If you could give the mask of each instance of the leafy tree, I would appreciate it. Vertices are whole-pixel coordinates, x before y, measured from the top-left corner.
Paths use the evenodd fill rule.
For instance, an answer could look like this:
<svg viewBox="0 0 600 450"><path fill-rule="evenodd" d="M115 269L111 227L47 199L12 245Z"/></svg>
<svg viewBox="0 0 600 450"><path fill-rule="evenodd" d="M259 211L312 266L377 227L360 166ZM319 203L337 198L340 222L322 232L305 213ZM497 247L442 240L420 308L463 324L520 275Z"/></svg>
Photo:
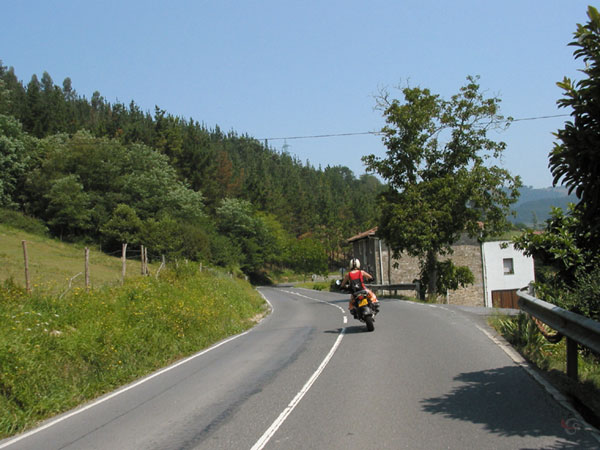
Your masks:
<svg viewBox="0 0 600 450"><path fill-rule="evenodd" d="M124 149L108 140L94 138L89 132L79 131L72 137L63 134L47 137L40 141L40 159L28 174L24 189L25 201L25 208L29 213L49 220L48 199L46 195L50 190L54 181L70 174L76 175L88 198L89 205L91 209L90 216L93 225L89 230L96 237L100 226L109 219L112 212L118 203L127 203L121 194L116 192L124 157Z"/></svg>
<svg viewBox="0 0 600 450"><path fill-rule="evenodd" d="M327 273L328 265L327 254L325 249L321 242L313 238L309 237L303 239L299 239L291 244L290 255L290 265L294 270L307 276L313 274L324 275Z"/></svg>
<svg viewBox="0 0 600 450"><path fill-rule="evenodd" d="M594 265L595 253L583 248L582 241L587 240L589 236L580 234L580 213L571 203L566 214L561 208L552 208L551 217L546 220L546 225L543 232L528 230L519 236L513 239L516 248L523 250L526 255L536 257L536 266L542 265L550 270L535 274L537 280L555 288L560 288L574 284L578 269L591 269Z"/></svg>
<svg viewBox="0 0 600 450"><path fill-rule="evenodd" d="M589 239L584 245L595 250L600 249L600 81L600 15L595 7L589 6L587 12L589 20L585 25L578 24L573 40L570 45L576 47L574 54L575 59L581 58L585 64L585 68L580 71L588 77L576 82L566 77L557 85L563 89L563 98L557 101L559 107L572 109L572 121L566 122L564 128L555 133L560 142L556 142L550 156L549 166L554 177L554 185L560 183L566 185L570 192L574 191L580 200L577 206L581 213L580 226L585 230L590 230Z"/></svg>
<svg viewBox="0 0 600 450"><path fill-rule="evenodd" d="M332 263L339 257L341 242L350 235L373 225L374 190L353 175L347 168L317 169L284 151L280 153L248 136L239 136L232 132L225 133L217 126L211 129L196 121L175 117L157 107L152 113L142 111L133 101L128 105L120 103L111 104L96 90L90 99L77 95L70 78L65 78L61 88L55 85L49 73L32 77L28 84L19 81L12 68L6 68L0 63L0 83L6 88L0 98L0 113L13 117L23 125L26 147L27 169L18 171L18 176L5 171L1 175L13 178L12 193L19 192L17 201L24 211L53 223L52 231L69 236L84 232L89 239L104 241L103 227L111 220L118 204L127 204L145 224L151 219L182 235L166 241L164 247L175 255L194 255L233 267L239 262L248 271L261 267L277 266L286 260L283 249L288 248L288 241L307 233L326 246ZM255 235L248 237L229 231L212 230L207 214L222 224L216 213L224 197L251 202L255 222ZM66 210L48 193L58 194L68 175L75 175L80 189L76 195L88 205L89 221L84 228L69 229L61 218L52 216ZM181 239L194 240L194 250L186 251ZM211 242L208 250L204 245L206 235ZM15 169L24 161L10 162ZM39 136L39 142L28 137ZM155 236L161 234L152 227Z"/></svg>
<svg viewBox="0 0 600 450"><path fill-rule="evenodd" d="M27 92L25 100L25 116L23 119L23 124L27 132L32 134L37 137L44 137L44 133L47 128L47 114L45 113L41 95L41 86L35 73L27 86Z"/></svg>
<svg viewBox="0 0 600 450"><path fill-rule="evenodd" d="M141 234L143 237L140 242L149 248L150 258L158 258L164 255L170 257L177 257L179 251L183 248L184 244L183 237L177 232L178 226L178 222L174 219L168 216L164 216L158 220L151 218L147 219L143 223Z"/></svg>
<svg viewBox="0 0 600 450"><path fill-rule="evenodd" d="M179 221L175 232L182 237L182 246L179 250L176 255L183 258L199 261L210 262L213 258L211 246L211 242L212 238L208 231L204 227L200 226L196 223L192 224L193 223Z"/></svg>
<svg viewBox="0 0 600 450"><path fill-rule="evenodd" d="M562 307L566 309L585 316L600 322L600 268L597 266L592 268L588 272L581 270L577 272L575 285L574 289L563 294L558 303Z"/></svg>
<svg viewBox="0 0 600 450"><path fill-rule="evenodd" d="M121 193L125 202L134 206L140 217L144 219L162 213L166 213L175 218L190 220L197 220L203 217L203 197L201 193L190 189L178 179L175 169L169 164L167 157L146 146L138 144L133 144L126 148L124 158L120 165L120 172L118 182L117 191Z"/></svg>
<svg viewBox="0 0 600 450"><path fill-rule="evenodd" d="M10 110L10 94L7 88L6 89L6 84L4 80L0 76L0 114L8 114ZM0 75L2 75L4 70L2 66L0 60Z"/></svg>
<svg viewBox="0 0 600 450"><path fill-rule="evenodd" d="M134 209L125 204L118 204L110 219L101 227L101 231L104 242L109 248L119 248L122 243L136 244L140 242L140 234L142 227L142 222L137 215Z"/></svg>
<svg viewBox="0 0 600 450"><path fill-rule="evenodd" d="M24 113L26 105L26 92L24 87L17 77L12 67L8 68L3 67L0 61L0 70L3 83L6 90L4 101L3 112L14 117L22 123L23 123Z"/></svg>
<svg viewBox="0 0 600 450"><path fill-rule="evenodd" d="M528 230L513 240L515 248L522 250L526 255L534 257L536 262L536 296L571 311L588 316L597 320L599 316L600 306L600 298L596 294L600 289L600 272L597 268L600 262L600 255L584 245L589 241L590 231L583 232L580 223L582 212L571 203L566 214L561 208L553 208L551 216L547 221L543 232Z"/></svg>
<svg viewBox="0 0 600 450"><path fill-rule="evenodd" d="M48 209L49 218L48 223L51 228L58 233L61 238L64 236L71 237L84 234L90 228L91 224L89 206L89 196L84 190L83 186L76 175L72 174L53 180L50 191L45 195L49 202Z"/></svg>
<svg viewBox="0 0 600 450"><path fill-rule="evenodd" d="M212 246L213 237L210 233L210 225L202 227L185 221L177 220L167 215L163 215L159 220L149 218L141 224L141 228L136 241L148 248L149 258L158 259L164 256L168 259L187 259L208 262L212 261Z"/></svg>
<svg viewBox="0 0 600 450"><path fill-rule="evenodd" d="M265 251L268 256L267 263L272 266L280 266L284 264L285 260L285 249L290 239L289 233L283 227L274 214L265 213L260 211L256 213L257 219L261 221L265 227L268 238L262 242L266 245Z"/></svg>
<svg viewBox="0 0 600 450"><path fill-rule="evenodd" d="M236 199L224 199L216 212L218 227L219 231L229 237L235 245L241 249L240 261L242 270L249 275L255 275L263 271L266 265L272 261L274 255L268 251L274 247L273 236L269 234L267 226L262 218L256 212L252 204L248 201Z"/></svg>
<svg viewBox="0 0 600 450"><path fill-rule="evenodd" d="M467 83L449 100L444 100L427 89L405 87L403 91L404 104L384 93L378 98L387 124L382 130L387 151L385 159L370 155L363 158L369 170L379 173L388 183L388 188L380 197L381 216L378 233L389 243L396 258L403 252L421 259L423 278L428 280L428 292L434 297L438 291L438 280L440 269L446 274L464 274L464 269L454 269L449 262L440 263L437 257L451 254L453 245L465 231L472 237L484 238L498 233L509 225L506 219L511 203L516 202L520 180L492 163L491 158L499 158L505 147L505 143L492 141L487 136L488 130L500 128L506 121L498 113L500 100L496 98L484 98L474 77L467 77Z"/></svg>
<svg viewBox="0 0 600 450"><path fill-rule="evenodd" d="M563 89L564 97L557 102L560 107L572 107L572 121L566 121L564 128L556 133L558 140L551 151L549 166L554 177L554 184L561 182L569 188L569 192L574 191L580 200L576 206L571 204L567 213L555 208L541 233L529 231L514 240L515 246L536 259L536 296L575 312L597 319L600 305L598 294L600 290L600 273L597 269L600 259L600 215L599 211L600 203L600 166L598 160L598 148L600 141L600 13L591 5L588 9L589 22L585 25L578 24L571 45L577 47L574 53L575 58L582 58L586 66L582 71L588 78L575 83L567 78L557 84Z"/></svg>
<svg viewBox="0 0 600 450"><path fill-rule="evenodd" d="M27 171L30 159L30 154L28 150L28 143L32 140L22 130L21 124L12 116L0 114L0 206L9 207L14 207L16 204L16 199L17 187L24 177Z"/></svg>
<svg viewBox="0 0 600 450"><path fill-rule="evenodd" d="M445 295L450 290L455 290L460 287L464 287L474 283L474 276L468 267L464 266L456 266L449 260L444 261L437 261L437 266L436 270L437 278L436 291L438 294ZM430 273L426 271L423 275L422 282L428 286Z"/></svg>
<svg viewBox="0 0 600 450"><path fill-rule="evenodd" d="M52 181L70 174L76 174L88 196L95 230L100 230L101 226L110 219L113 212L119 203L129 205L142 220L163 215L191 222L198 221L204 216L202 194L190 189L177 179L177 175L173 167L169 165L167 157L144 145L139 144L123 145L116 139L96 138L88 132L79 131L71 138L65 135L58 135L44 139L41 144L44 156L39 167L31 171L27 185L29 207L37 214L46 217L47 199L43 194L50 190Z"/></svg>
<svg viewBox="0 0 600 450"><path fill-rule="evenodd" d="M240 261L241 248L234 240L227 236L216 233L210 239L211 262L215 264L232 270L239 269Z"/></svg>

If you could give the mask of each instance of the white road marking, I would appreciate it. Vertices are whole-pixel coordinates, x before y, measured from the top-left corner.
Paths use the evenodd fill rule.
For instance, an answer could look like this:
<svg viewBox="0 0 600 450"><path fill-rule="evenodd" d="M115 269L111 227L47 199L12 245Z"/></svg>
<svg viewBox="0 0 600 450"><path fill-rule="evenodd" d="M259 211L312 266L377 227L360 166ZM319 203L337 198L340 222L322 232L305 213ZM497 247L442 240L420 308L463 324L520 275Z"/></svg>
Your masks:
<svg viewBox="0 0 600 450"><path fill-rule="evenodd" d="M193 360L223 345L249 333L251 330L242 333L229 338L207 349L178 362L134 383L112 393L93 402L79 409L77 409L48 423L38 428L34 429L11 440L1 445L0 449L5 448L62 422L72 417L84 412L132 389L146 382Z"/></svg>
<svg viewBox="0 0 600 450"><path fill-rule="evenodd" d="M299 403L320 375L333 356L342 341L346 329L344 327L340 333L333 346L321 364L297 394L272 424L250 450L261 450L268 442L285 421L289 415Z"/></svg>
<svg viewBox="0 0 600 450"><path fill-rule="evenodd" d="M62 416L28 432L18 436L0 445L0 449L6 448L22 440L54 426L72 417L82 413L134 388L195 359L232 341L249 333L252 329L226 339L208 348L146 377L132 384L118 390L87 405ZM258 291L268 304L272 312L275 309L262 292Z"/></svg>
<svg viewBox="0 0 600 450"><path fill-rule="evenodd" d="M303 387L260 438L253 446L250 450L261 450L269 441L285 421L289 415L299 403L323 371L333 356L340 344L345 334L346 328L342 329L334 344L325 358ZM348 322L344 309L336 305L291 291L284 291L287 293L324 303L339 309L344 313L344 323Z"/></svg>
<svg viewBox="0 0 600 450"><path fill-rule="evenodd" d="M566 409L571 412L580 423L583 424L593 437L600 443L600 435L594 427L587 423L579 413L579 412L574 409L564 395L534 370L530 366L528 362L508 343L503 338L499 338L493 335L488 331L478 325L475 326L505 352L513 361L516 364L522 368L535 380L560 404Z"/></svg>

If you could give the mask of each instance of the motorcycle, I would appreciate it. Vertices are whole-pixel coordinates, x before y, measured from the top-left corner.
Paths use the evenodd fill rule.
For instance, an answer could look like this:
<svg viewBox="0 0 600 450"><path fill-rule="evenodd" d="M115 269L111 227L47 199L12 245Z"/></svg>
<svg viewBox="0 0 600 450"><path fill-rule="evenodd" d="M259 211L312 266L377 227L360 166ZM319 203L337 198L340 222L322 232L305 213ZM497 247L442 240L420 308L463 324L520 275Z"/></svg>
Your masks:
<svg viewBox="0 0 600 450"><path fill-rule="evenodd" d="M366 324L367 329L369 332L374 331L374 325L375 317L379 311L379 302L373 303L370 298L368 290L361 290L354 293L353 300L353 305L354 307L351 311L354 318ZM341 282L336 280L336 284L341 290Z"/></svg>

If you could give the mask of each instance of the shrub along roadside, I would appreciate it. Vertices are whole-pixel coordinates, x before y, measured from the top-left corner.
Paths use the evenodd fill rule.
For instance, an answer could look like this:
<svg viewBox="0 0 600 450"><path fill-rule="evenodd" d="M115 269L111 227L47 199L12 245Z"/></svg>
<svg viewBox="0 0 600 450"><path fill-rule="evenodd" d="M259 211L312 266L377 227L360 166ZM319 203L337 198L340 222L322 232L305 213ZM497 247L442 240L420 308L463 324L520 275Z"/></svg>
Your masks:
<svg viewBox="0 0 600 450"><path fill-rule="evenodd" d="M566 346L564 337L558 344L552 344L541 334L533 320L527 314L520 314L512 317L499 314L491 317L489 323L526 359L540 370L542 375L553 385L569 398L573 404L587 421L596 427L600 426L600 361L598 357L583 350L579 350L579 381L574 381L566 376Z"/></svg>
<svg viewBox="0 0 600 450"><path fill-rule="evenodd" d="M12 435L34 425L39 421L74 407L212 344L226 337L247 329L253 325L253 319L266 312L266 305L258 293L246 282L215 274L198 273L191 264L176 271L161 272L160 281L150 277L136 279L120 287L107 287L87 293L77 289L62 298L40 294L26 295L23 289L8 281L0 286L0 381L0 438Z"/></svg>

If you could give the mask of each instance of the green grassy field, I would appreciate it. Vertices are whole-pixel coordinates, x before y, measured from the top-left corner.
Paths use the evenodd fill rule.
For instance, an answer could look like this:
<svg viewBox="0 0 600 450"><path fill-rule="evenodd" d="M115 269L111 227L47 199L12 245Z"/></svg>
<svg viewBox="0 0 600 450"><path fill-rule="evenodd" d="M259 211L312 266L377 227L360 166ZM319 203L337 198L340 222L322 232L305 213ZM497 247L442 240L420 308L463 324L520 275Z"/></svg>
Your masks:
<svg viewBox="0 0 600 450"><path fill-rule="evenodd" d="M0 223L0 282L11 278L17 285L25 286L24 258L22 240L27 242L30 281L32 289L60 293L67 289L70 281L72 288L85 287L85 253L84 246L66 243L13 228ZM108 256L94 248L90 248L90 283L92 287L116 284L121 282L122 265L120 256ZM126 266L128 279L140 276L141 272L141 261L128 258ZM159 265L155 263L150 266L154 274ZM130 254L135 252L139 253L139 249L129 249Z"/></svg>
<svg viewBox="0 0 600 450"><path fill-rule="evenodd" d="M83 269L84 253L82 248L25 233L0 225L1 252L0 263L0 439L34 426L40 421L67 410L204 348L224 338L252 327L267 311L266 304L258 292L247 282L216 270L200 270L196 263L169 265L156 276L140 276L140 264L128 263L128 269L133 273L120 285L121 265L119 258L111 258L92 251L91 258L92 288L87 292L80 276L69 290L68 280ZM21 242L24 238L28 241L33 287L31 295L24 290L23 261Z"/></svg>

